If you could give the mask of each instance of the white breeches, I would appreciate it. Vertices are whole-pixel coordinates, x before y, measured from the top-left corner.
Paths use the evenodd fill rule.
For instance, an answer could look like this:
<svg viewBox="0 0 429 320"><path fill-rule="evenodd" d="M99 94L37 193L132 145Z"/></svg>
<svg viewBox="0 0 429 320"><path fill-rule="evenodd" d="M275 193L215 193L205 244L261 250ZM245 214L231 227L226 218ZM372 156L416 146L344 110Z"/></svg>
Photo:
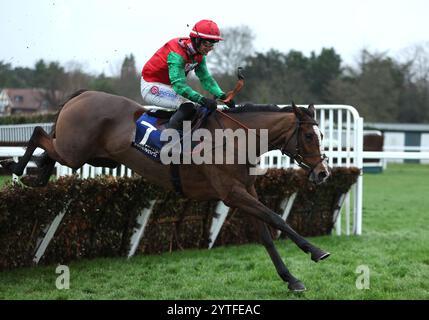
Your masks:
<svg viewBox="0 0 429 320"><path fill-rule="evenodd" d="M141 93L144 103L148 105L152 105L165 108L174 110L178 109L180 105L186 102L190 102L191 101L179 95L175 92L171 86L165 84L153 82L146 82L142 76L141 81Z"/></svg>

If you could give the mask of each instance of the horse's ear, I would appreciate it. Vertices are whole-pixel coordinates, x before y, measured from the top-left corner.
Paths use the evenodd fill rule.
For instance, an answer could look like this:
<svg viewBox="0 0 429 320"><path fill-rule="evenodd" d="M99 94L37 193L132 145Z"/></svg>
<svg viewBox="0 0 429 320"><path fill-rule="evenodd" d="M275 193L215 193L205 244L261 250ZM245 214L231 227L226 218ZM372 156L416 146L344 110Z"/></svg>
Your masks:
<svg viewBox="0 0 429 320"><path fill-rule="evenodd" d="M315 116L315 108L313 104L311 104L308 106L308 110L311 115L312 118L316 117Z"/></svg>
<svg viewBox="0 0 429 320"><path fill-rule="evenodd" d="M301 119L302 117L302 112L296 104L292 101L292 107L294 112L298 119Z"/></svg>

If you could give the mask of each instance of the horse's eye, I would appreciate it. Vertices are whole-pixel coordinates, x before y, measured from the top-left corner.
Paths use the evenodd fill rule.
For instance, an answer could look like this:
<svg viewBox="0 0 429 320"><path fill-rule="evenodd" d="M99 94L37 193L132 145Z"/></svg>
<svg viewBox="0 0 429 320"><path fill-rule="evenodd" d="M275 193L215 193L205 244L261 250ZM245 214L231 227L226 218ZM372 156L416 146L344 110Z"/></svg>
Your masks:
<svg viewBox="0 0 429 320"><path fill-rule="evenodd" d="M311 140L313 135L312 133L307 133L306 132L305 137L307 140Z"/></svg>

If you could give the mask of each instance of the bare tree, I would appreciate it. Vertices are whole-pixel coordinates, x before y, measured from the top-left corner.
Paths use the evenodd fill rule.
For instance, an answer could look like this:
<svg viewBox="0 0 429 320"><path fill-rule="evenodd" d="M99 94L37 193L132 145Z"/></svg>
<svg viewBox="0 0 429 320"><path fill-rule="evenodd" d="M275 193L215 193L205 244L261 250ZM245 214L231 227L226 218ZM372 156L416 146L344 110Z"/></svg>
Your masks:
<svg viewBox="0 0 429 320"><path fill-rule="evenodd" d="M241 66L244 67L245 59L254 53L253 41L255 36L250 27L243 25L239 26L226 28L222 30L222 37L225 39L219 43L213 51L208 55L207 60L211 70L214 74L233 75L236 71L237 67Z"/></svg>
<svg viewBox="0 0 429 320"><path fill-rule="evenodd" d="M427 122L429 119L429 41L427 42L421 43L405 49L401 52L402 58L409 67L408 77L402 100L400 114L400 120L419 123L420 122Z"/></svg>
<svg viewBox="0 0 429 320"><path fill-rule="evenodd" d="M411 80L415 81L419 83L423 83L428 84L429 82L429 41L424 43L414 45L403 50L400 54L400 60L404 60L404 62L411 65Z"/></svg>
<svg viewBox="0 0 429 320"><path fill-rule="evenodd" d="M67 79L63 85L62 90L65 94L67 96L79 89L87 89L91 80L91 76L83 71L89 68L76 61L69 61L66 65Z"/></svg>

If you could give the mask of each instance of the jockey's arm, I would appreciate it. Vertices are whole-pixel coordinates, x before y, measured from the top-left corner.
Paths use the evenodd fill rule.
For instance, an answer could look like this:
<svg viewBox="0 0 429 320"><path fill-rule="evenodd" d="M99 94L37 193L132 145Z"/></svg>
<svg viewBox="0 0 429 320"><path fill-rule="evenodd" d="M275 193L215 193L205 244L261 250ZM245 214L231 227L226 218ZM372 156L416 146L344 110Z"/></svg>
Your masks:
<svg viewBox="0 0 429 320"><path fill-rule="evenodd" d="M196 67L195 72L197 76L201 82L203 88L212 94L217 98L224 98L225 94L221 89L218 84L209 72L206 63L206 57L204 56L201 63Z"/></svg>
<svg viewBox="0 0 429 320"><path fill-rule="evenodd" d="M170 52L167 59L169 74L170 81L172 85L173 90L178 94L192 101L200 104L203 97L202 95L195 91L188 85L186 81L185 66L185 62L183 58L178 54L174 52Z"/></svg>

